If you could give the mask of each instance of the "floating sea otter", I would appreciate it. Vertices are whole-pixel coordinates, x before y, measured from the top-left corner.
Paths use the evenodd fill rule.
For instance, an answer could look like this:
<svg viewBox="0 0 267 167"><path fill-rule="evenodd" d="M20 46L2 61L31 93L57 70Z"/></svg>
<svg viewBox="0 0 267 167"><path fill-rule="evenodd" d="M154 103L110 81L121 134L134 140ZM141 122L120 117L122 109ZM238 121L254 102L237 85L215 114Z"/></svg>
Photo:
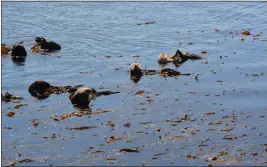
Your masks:
<svg viewBox="0 0 267 167"><path fill-rule="evenodd" d="M141 64L139 63L134 63L130 65L129 70L130 74L130 78L134 83L138 83L136 82L140 81L141 77L144 75L154 75L158 73L157 70L152 70L142 69Z"/></svg>
<svg viewBox="0 0 267 167"><path fill-rule="evenodd" d="M23 41L20 42L16 44L12 46L14 47L8 47L7 45L3 44L1 44L1 54L5 55L6 54L10 55L14 57L26 57L27 55L27 53L23 45L22 46L23 42Z"/></svg>
<svg viewBox="0 0 267 167"><path fill-rule="evenodd" d="M36 49L40 46L41 49L45 52L49 52L59 50L61 50L61 46L58 44L52 41L47 41L45 38L41 37L36 37L35 39L36 43L33 47L32 45L32 50L35 51L39 49Z"/></svg>
<svg viewBox="0 0 267 167"><path fill-rule="evenodd" d="M26 57L27 55L27 53L23 45L19 44L15 44L12 49L11 52L11 56L16 57Z"/></svg>
<svg viewBox="0 0 267 167"><path fill-rule="evenodd" d="M131 64L129 68L130 74L132 76L141 77L143 74L141 66L139 63L134 63L132 64Z"/></svg>
<svg viewBox="0 0 267 167"><path fill-rule="evenodd" d="M95 89L91 88L86 88L86 87L84 88L72 89L68 92L72 93L69 95L69 99L70 99L72 104L75 106L82 108L88 108L88 106L91 101L92 100L99 96L103 95L107 95L120 93L121 92L105 91L101 91L97 92Z"/></svg>
<svg viewBox="0 0 267 167"><path fill-rule="evenodd" d="M69 96L69 98L74 105L84 107L88 107L89 102L99 96L104 95L108 95L118 93L120 92L104 91L97 92L95 89L91 88L78 88L84 85L70 86L53 86L48 83L48 82L42 80L38 80L36 81L30 85L28 90L31 95L40 99L43 99L49 97L50 94L58 94L67 92L71 93Z"/></svg>
<svg viewBox="0 0 267 167"><path fill-rule="evenodd" d="M2 55L6 55L10 52L11 54L10 50L11 52L11 48L10 48L4 44L1 44L1 53Z"/></svg>
<svg viewBox="0 0 267 167"><path fill-rule="evenodd" d="M130 74L130 78L134 83L138 83L140 80L143 74L141 66L139 63L133 63L129 68Z"/></svg>
<svg viewBox="0 0 267 167"><path fill-rule="evenodd" d="M169 56L165 53L160 54L159 58L158 59L158 63L161 64L165 64L171 62L179 64L181 64L188 60L189 59L194 60L203 59L203 57L193 54L187 53L189 52L182 53L181 51L177 50L175 55L173 56Z"/></svg>
<svg viewBox="0 0 267 167"><path fill-rule="evenodd" d="M129 69L130 73L131 76L140 77L142 77L144 75L154 75L158 73L158 71L157 70L153 70L143 69L142 68L140 63L132 63L134 64L130 65Z"/></svg>
<svg viewBox="0 0 267 167"><path fill-rule="evenodd" d="M5 45L6 44L1 44L1 54L4 55L11 55L11 58L14 63L18 65L22 65L25 61L26 59L27 53L23 45L22 46L23 42L24 41L22 41L17 44L13 45L13 47L11 48Z"/></svg>
<svg viewBox="0 0 267 167"><path fill-rule="evenodd" d="M1 100L5 101L6 102L15 101L16 100L20 100L24 98L17 96L13 96L15 95L8 93L10 92L7 92L3 95L1 92Z"/></svg>
<svg viewBox="0 0 267 167"><path fill-rule="evenodd" d="M182 73L178 71L169 68L165 68L161 70L154 70L142 69L140 63L133 63L129 68L130 73L130 77L132 81L136 83L140 80L143 75L151 75L160 74L160 76L168 77L168 76L170 77L182 75L191 75L188 73Z"/></svg>
<svg viewBox="0 0 267 167"><path fill-rule="evenodd" d="M77 89L75 88L80 87L84 85L70 86L53 86L48 83L48 82L42 80L38 80L34 82L29 86L28 90L31 95L38 98L43 99L49 97L50 94L58 94L68 92L72 90L73 89Z"/></svg>

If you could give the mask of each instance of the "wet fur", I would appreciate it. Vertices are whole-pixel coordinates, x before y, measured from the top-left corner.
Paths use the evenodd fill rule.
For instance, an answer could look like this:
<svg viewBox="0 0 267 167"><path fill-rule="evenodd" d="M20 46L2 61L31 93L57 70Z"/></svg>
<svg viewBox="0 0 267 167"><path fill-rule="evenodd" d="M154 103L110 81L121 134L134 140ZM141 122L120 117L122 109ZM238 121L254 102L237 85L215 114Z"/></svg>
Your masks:
<svg viewBox="0 0 267 167"><path fill-rule="evenodd" d="M24 47L25 46L19 45L21 44L18 44L14 45L11 51L11 56L22 57L26 57L27 55L27 53Z"/></svg>
<svg viewBox="0 0 267 167"><path fill-rule="evenodd" d="M39 46L40 44L41 49L47 50L48 51L61 50L61 46L58 44L52 41L47 42L45 38L41 38L40 41Z"/></svg>
<svg viewBox="0 0 267 167"><path fill-rule="evenodd" d="M38 80L34 82L29 86L28 90L31 95L40 99L43 99L49 97L50 94L58 94L68 92L73 92L77 90L77 88L82 86L84 85L70 86L53 86L47 82L42 80Z"/></svg>
<svg viewBox="0 0 267 167"><path fill-rule="evenodd" d="M79 88L81 89L77 89L77 91L73 92L69 95L69 99L70 99L72 104L74 105L83 106L88 106L91 100L95 99L96 95L96 90L92 88Z"/></svg>
<svg viewBox="0 0 267 167"><path fill-rule="evenodd" d="M90 102L96 98L102 95L108 95L120 93L121 92L105 91L101 91L97 92L95 89L91 88L78 88L80 89L76 89L76 91L72 91L70 95L69 94L69 99L70 99L72 104L77 107L82 108L87 108Z"/></svg>
<svg viewBox="0 0 267 167"><path fill-rule="evenodd" d="M131 76L140 77L143 75L142 69L140 64L138 63L134 63L129 67L130 73Z"/></svg>

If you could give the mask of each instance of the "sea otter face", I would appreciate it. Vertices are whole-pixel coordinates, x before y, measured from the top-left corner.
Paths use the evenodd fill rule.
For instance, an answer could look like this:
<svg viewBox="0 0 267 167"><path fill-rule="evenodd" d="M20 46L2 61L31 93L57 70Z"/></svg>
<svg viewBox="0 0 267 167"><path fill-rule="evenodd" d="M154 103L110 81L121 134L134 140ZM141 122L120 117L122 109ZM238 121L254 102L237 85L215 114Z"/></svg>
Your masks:
<svg viewBox="0 0 267 167"><path fill-rule="evenodd" d="M168 57L166 53L162 53L162 55L161 53L158 59L158 63L167 63L168 61Z"/></svg>
<svg viewBox="0 0 267 167"><path fill-rule="evenodd" d="M42 94L46 92L51 86L48 82L42 80L38 80L34 82L29 86L28 90L31 95L36 96L39 94Z"/></svg>
<svg viewBox="0 0 267 167"><path fill-rule="evenodd" d="M78 89L75 93L74 91L69 97L72 103L78 105L87 105L89 104L91 100L95 99L96 95L96 90L92 88L82 88Z"/></svg>
<svg viewBox="0 0 267 167"><path fill-rule="evenodd" d="M140 64L138 63L134 63L130 66L130 70L131 76L141 76L142 74L142 69Z"/></svg>
<svg viewBox="0 0 267 167"><path fill-rule="evenodd" d="M140 69L141 71L141 65L138 63L133 63L130 67L131 70L139 70Z"/></svg>
<svg viewBox="0 0 267 167"><path fill-rule="evenodd" d="M38 43L42 42L41 41L41 38L39 37L35 37L35 41Z"/></svg>
<svg viewBox="0 0 267 167"><path fill-rule="evenodd" d="M35 40L37 43L46 42L46 39L42 37L35 37Z"/></svg>

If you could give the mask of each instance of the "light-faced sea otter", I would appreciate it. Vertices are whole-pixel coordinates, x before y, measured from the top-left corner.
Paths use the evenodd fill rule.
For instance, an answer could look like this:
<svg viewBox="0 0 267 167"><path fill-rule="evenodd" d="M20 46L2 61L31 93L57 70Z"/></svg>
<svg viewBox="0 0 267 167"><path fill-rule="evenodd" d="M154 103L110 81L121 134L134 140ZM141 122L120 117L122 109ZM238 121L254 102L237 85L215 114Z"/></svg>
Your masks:
<svg viewBox="0 0 267 167"><path fill-rule="evenodd" d="M101 91L97 92L94 88L83 87L85 88L72 89L68 92L72 93L69 95L69 99L70 99L72 104L77 107L82 108L87 108L90 102L96 98L102 95L108 95L120 93L121 92L105 91Z"/></svg>
<svg viewBox="0 0 267 167"><path fill-rule="evenodd" d="M7 55L11 50L11 48L10 48L4 44L1 44L1 54L3 55Z"/></svg>
<svg viewBox="0 0 267 167"><path fill-rule="evenodd" d="M96 98L96 94L97 94L95 89L91 88L81 88L74 91L69 95L69 99L70 99L72 104L75 105L79 106L88 107L89 104L91 100L95 99Z"/></svg>
<svg viewBox="0 0 267 167"><path fill-rule="evenodd" d="M172 62L176 64L177 62L177 64L181 64L188 60L188 59L195 60L199 59L203 59L203 57L193 54L191 54L188 52L183 53L179 50L177 50L175 55L171 56L169 56L165 53L160 54L160 56L158 58L158 63L161 64L166 64Z"/></svg>

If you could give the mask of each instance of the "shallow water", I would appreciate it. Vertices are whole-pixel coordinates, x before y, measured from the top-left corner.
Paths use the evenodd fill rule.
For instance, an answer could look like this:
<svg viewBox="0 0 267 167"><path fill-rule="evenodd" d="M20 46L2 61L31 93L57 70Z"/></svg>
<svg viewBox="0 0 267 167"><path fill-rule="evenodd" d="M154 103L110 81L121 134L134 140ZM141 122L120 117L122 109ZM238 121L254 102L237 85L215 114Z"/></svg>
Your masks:
<svg viewBox="0 0 267 167"><path fill-rule="evenodd" d="M2 102L2 164L6 165L16 161L18 165L183 165L266 165L267 161L266 117L267 109L267 91L266 87L267 75L267 41L266 28L267 4L263 2L154 2L2 2L2 43L10 45L23 40L28 53L26 61L18 64L6 56L2 56L2 93L7 91L13 94L24 98L20 103L29 105L14 109L15 103ZM102 114L79 117L73 116L56 122L50 117L80 110L73 107L68 98L68 93L53 95L41 101L28 94L28 87L33 81L43 79L54 85L82 85L98 89L120 91L120 94L100 97L90 103L91 111L106 110L114 111ZM141 62L143 67L151 69L160 69L156 59L160 53L174 54L177 49L205 56L206 60L188 61L178 68L171 64L168 67L193 75L167 78L157 75L145 76L136 84L131 81L127 70L130 64L136 61ZM34 36L42 36L61 44L62 50L49 56L30 52L30 48L34 43ZM122 148L136 148L140 148L140 153L128 153L118 152ZM70 130L69 128L81 126L97 126L97 128L86 130ZM107 144L104 140L110 136L124 138ZM190 120L175 122L165 121L183 117L189 115ZM248 29L255 37L240 34L244 29ZM39 119L38 127L34 127L30 119ZM27 163L18 163L27 157L35 161ZM179 136L185 134L185 138L171 139L167 136ZM16 113L12 118L5 115L11 111ZM233 136L233 140L221 139L227 135ZM155 24L136 25L154 20ZM145 94L135 95L139 90L144 90ZM108 121L113 121L115 127L109 126ZM130 122L130 127L123 126L125 122ZM197 158L186 158L189 153ZM200 54L204 49L208 54ZM194 79L199 73L198 82ZM149 102L147 95L153 100ZM223 130L234 128L228 132ZM226 155L218 155L224 151Z"/></svg>

